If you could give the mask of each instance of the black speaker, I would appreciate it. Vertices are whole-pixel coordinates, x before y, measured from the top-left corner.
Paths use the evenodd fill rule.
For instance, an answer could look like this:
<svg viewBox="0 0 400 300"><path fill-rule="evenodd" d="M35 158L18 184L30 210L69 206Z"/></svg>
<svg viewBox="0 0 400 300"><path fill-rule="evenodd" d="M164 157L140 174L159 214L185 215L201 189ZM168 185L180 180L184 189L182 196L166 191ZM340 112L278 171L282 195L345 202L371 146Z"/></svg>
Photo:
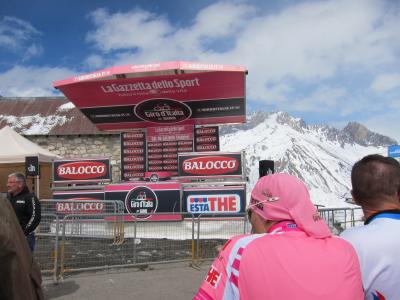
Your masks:
<svg viewBox="0 0 400 300"><path fill-rule="evenodd" d="M259 176L260 178L267 175L272 174L275 172L274 167L274 161L272 160L263 160L259 161Z"/></svg>
<svg viewBox="0 0 400 300"><path fill-rule="evenodd" d="M25 157L25 175L28 177L40 176L40 170L39 161L37 156L27 156L29 157Z"/></svg>

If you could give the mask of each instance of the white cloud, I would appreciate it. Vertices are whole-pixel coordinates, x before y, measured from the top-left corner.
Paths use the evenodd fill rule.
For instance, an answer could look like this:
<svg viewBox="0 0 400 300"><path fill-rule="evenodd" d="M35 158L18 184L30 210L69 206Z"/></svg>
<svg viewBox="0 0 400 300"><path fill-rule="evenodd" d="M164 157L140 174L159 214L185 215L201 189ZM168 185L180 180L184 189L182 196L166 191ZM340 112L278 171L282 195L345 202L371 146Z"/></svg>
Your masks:
<svg viewBox="0 0 400 300"><path fill-rule="evenodd" d="M244 4L237 4L223 2L210 5L199 12L191 25L187 27L174 27L166 17L138 9L125 13L110 14L103 9L96 10L90 16L94 23L99 28L87 35L87 40L92 42L105 53L115 49L114 64L123 64L135 62L145 63L153 61L174 60L201 60L203 56L207 61L209 52L214 53L212 49L208 47L210 43L217 42L226 37L234 37L246 23L247 19L254 8Z"/></svg>
<svg viewBox="0 0 400 300"><path fill-rule="evenodd" d="M39 44L33 44L27 47L23 56L22 60L25 61L29 60L30 58L40 56L44 51L43 47Z"/></svg>
<svg viewBox="0 0 400 300"><path fill-rule="evenodd" d="M340 111L341 108L337 106L340 103L345 101L343 100L349 98L345 89L340 87L320 86L309 95L307 97L300 99L293 99L293 103L284 109L290 109L294 111L307 112L331 112L332 110L336 110Z"/></svg>
<svg viewBox="0 0 400 300"><path fill-rule="evenodd" d="M16 66L11 69L1 74L0 75L0 95L7 97L35 97L57 95L62 96L57 90L53 88L52 83L56 80L60 80L73 75L76 72L62 68L38 67L32 67Z"/></svg>
<svg viewBox="0 0 400 300"><path fill-rule="evenodd" d="M390 3L376 0L332 0L304 2L289 6L276 13L261 10L244 2L217 2L199 11L192 24L185 27L174 27L167 17L138 9L130 12L113 14L101 9L92 13L91 17L98 29L88 35L88 40L94 42L97 47L108 54L107 63L118 65L137 62L144 63L168 60L193 60L244 65L249 69L248 84L250 98L257 100L262 100L266 103L279 105L290 100L286 91L294 89L291 82L312 84L347 73L373 72L375 68L399 62L398 53L400 49L400 16L398 8L389 7ZM229 47L217 47L225 42ZM316 110L308 100L310 110Z"/></svg>
<svg viewBox="0 0 400 300"><path fill-rule="evenodd" d="M395 89L400 87L400 73L389 73L385 74L379 74L374 80L371 85L371 89L377 92L384 92Z"/></svg>
<svg viewBox="0 0 400 300"><path fill-rule="evenodd" d="M42 54L43 50L42 46L34 41L41 35L41 32L34 28L30 23L20 19L14 17L10 17L6 16L0 20L0 47L8 50L9 51L14 52L18 54L22 54L24 60L26 60L33 56L37 56Z"/></svg>
<svg viewBox="0 0 400 300"><path fill-rule="evenodd" d="M84 62L86 66L87 66L89 70L94 70L102 68L102 67L105 63L105 62L102 56L94 54L87 57Z"/></svg>
<svg viewBox="0 0 400 300"><path fill-rule="evenodd" d="M346 117L376 113L367 123L371 128L400 140L397 130L392 128L397 121L399 108L386 99L377 99L367 93L368 87L361 78L367 74L374 77L377 72L386 73L376 77L371 87L375 91L388 91L398 87L398 75L384 71L396 66L400 67L400 8L395 3L375 0L333 0L329 1L307 1L287 6L278 12L262 11L248 2L217 2L199 11L192 23L185 27L176 27L164 16L160 16L141 10L120 14L111 14L101 10L95 12L92 17L98 28L88 39L103 51L107 52L107 63L118 65L137 62L142 63L169 60L190 60L245 65L249 71L247 78L248 99L290 112L314 112L328 115L333 113L342 118Z"/></svg>
<svg viewBox="0 0 400 300"><path fill-rule="evenodd" d="M87 40L94 43L99 49L105 52L116 50L138 48L142 49L145 48L159 47L159 40L162 39L171 32L171 27L168 21L161 16L155 15L149 12L138 9L130 12L122 13L110 14L104 9L98 9L91 13L90 17L98 28L94 32L90 32L87 36Z"/></svg>

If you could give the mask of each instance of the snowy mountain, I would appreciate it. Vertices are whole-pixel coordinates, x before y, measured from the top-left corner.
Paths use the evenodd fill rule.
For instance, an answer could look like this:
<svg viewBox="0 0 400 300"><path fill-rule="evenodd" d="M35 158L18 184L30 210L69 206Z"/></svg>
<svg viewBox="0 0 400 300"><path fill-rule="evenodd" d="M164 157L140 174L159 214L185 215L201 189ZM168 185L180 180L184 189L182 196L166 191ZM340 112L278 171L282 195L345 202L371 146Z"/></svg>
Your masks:
<svg viewBox="0 0 400 300"><path fill-rule="evenodd" d="M259 177L258 168L259 161L264 159L275 160L275 172L287 172L297 176L303 180L309 188L313 202L328 207L339 207L352 206L344 202L345 198L350 196L350 174L352 165L359 159L368 154L377 153L387 156L387 146L398 143L394 140L370 131L363 125L351 122L342 130L327 126L307 125L302 119L294 118L283 112L268 113L264 112L256 112L248 116L247 124L222 127L220 131L221 136L220 141L222 151L239 151L244 150L246 154L246 169L249 179L249 191Z"/></svg>

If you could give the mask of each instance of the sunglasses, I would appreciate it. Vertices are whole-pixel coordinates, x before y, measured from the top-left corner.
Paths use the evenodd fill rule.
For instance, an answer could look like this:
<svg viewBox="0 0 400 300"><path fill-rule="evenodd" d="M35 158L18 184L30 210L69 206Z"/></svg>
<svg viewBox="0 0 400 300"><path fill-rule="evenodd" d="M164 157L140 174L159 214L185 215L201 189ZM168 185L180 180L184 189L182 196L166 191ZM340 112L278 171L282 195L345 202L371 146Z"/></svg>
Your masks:
<svg viewBox="0 0 400 300"><path fill-rule="evenodd" d="M247 206L246 210L248 215L248 219L250 220L252 215L252 211L253 207L255 207L261 210L263 210L263 203L270 202L274 202L279 200L279 197L268 196L265 200L260 201L255 199L252 196L250 199L250 204Z"/></svg>
<svg viewBox="0 0 400 300"><path fill-rule="evenodd" d="M248 205L246 209L249 221L251 219L252 213L253 208L255 207L261 210L263 210L263 203L268 202L270 202L270 200L269 198L265 200L261 201L257 200L253 198L250 199L250 204ZM276 201L275 199L274 201Z"/></svg>

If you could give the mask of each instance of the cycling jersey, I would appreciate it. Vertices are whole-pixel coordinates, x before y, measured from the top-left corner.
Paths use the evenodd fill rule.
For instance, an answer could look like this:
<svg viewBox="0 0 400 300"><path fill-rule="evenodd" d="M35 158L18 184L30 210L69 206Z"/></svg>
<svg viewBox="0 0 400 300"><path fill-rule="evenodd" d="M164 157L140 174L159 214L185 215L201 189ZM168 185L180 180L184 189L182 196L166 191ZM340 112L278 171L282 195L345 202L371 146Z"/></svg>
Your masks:
<svg viewBox="0 0 400 300"><path fill-rule="evenodd" d="M357 256L352 246L344 240L338 237L316 238L308 235L293 222L289 221L282 221L270 228L269 233L237 236L228 241L210 268L198 292L195 296L194 300L227 299L277 299L338 300L358 300L364 298L361 282L361 276Z"/></svg>
<svg viewBox="0 0 400 300"><path fill-rule="evenodd" d="M340 235L345 239L349 241L354 247L358 255L361 267L363 284L365 291L365 299L372 300L395 300L400 299L400 286L399 282L400 276L400 261L399 257L400 243L399 235L400 229L400 210L392 210L378 213L372 216L366 221L366 225L347 229Z"/></svg>

